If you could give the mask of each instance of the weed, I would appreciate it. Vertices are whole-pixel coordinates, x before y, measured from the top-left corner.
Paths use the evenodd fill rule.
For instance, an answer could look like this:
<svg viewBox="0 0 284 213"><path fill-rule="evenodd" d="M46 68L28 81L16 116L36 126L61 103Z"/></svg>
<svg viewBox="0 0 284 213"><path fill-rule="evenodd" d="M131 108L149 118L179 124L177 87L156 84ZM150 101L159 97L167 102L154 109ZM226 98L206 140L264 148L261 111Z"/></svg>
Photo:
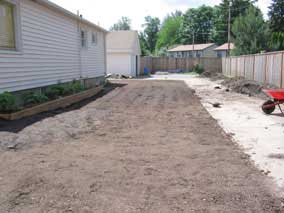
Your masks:
<svg viewBox="0 0 284 213"><path fill-rule="evenodd" d="M16 103L16 99L14 95L8 92L3 92L5 93L0 94L0 112L7 113L13 112L18 110L18 107Z"/></svg>

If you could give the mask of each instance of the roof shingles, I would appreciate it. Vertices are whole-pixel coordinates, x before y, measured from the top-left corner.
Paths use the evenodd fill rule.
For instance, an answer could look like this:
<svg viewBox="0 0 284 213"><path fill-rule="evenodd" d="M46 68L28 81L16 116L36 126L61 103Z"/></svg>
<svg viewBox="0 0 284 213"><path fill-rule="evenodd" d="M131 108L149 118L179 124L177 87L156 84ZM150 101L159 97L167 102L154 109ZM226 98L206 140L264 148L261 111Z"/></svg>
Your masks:
<svg viewBox="0 0 284 213"><path fill-rule="evenodd" d="M180 45L174 48L168 50L168 52L175 52L190 51L194 51L192 50L199 51L204 50L216 44L212 43L206 43L208 44L203 44L187 45Z"/></svg>

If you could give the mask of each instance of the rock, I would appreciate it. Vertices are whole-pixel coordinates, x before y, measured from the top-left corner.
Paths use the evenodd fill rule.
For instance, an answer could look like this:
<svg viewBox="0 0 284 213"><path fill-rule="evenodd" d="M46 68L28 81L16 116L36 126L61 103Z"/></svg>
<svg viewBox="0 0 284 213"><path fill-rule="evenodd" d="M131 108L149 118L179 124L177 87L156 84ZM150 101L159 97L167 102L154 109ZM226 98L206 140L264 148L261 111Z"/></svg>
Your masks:
<svg viewBox="0 0 284 213"><path fill-rule="evenodd" d="M212 106L216 108L221 108L221 104L219 103L213 103Z"/></svg>
<svg viewBox="0 0 284 213"><path fill-rule="evenodd" d="M10 150L16 150L18 145L19 144L10 144L12 145L8 145L7 148Z"/></svg>
<svg viewBox="0 0 284 213"><path fill-rule="evenodd" d="M219 86L215 86L217 87L214 87L214 89L223 89Z"/></svg>

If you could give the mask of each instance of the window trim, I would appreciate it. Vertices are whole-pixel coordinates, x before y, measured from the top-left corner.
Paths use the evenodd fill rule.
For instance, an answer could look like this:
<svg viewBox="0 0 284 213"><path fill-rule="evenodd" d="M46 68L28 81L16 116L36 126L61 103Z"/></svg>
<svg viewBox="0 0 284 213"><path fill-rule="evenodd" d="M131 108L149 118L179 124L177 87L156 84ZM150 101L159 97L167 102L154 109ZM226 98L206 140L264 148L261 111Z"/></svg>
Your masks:
<svg viewBox="0 0 284 213"><path fill-rule="evenodd" d="M15 49L8 50L6 49L0 49L0 54L22 54L22 36L21 31L22 33L21 22L20 4L20 1L16 0L5 0L3 1L12 4L14 8L13 9L14 22L15 42Z"/></svg>
<svg viewBox="0 0 284 213"><path fill-rule="evenodd" d="M80 30L80 43L81 49L85 50L88 49L88 31L86 29L82 28ZM83 44L82 41L83 41L82 38L82 32L84 32L85 38L85 46L81 45Z"/></svg>
<svg viewBox="0 0 284 213"><path fill-rule="evenodd" d="M98 43L98 32L93 31L92 34L92 43L93 45L97 45ZM95 39L94 40L94 38L95 38Z"/></svg>

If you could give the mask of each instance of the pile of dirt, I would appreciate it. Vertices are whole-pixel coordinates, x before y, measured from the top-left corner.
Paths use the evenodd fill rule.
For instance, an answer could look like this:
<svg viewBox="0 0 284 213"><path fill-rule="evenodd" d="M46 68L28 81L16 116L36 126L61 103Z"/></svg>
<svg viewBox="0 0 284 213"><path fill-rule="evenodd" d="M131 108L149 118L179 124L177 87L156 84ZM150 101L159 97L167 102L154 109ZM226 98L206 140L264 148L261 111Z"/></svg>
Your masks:
<svg viewBox="0 0 284 213"><path fill-rule="evenodd" d="M218 72L214 70L207 70L205 71L199 76L203 77L210 78L210 79L215 81L216 80L221 80L225 78L225 76L220 72Z"/></svg>
<svg viewBox="0 0 284 213"><path fill-rule="evenodd" d="M0 132L0 149L5 150L16 150L23 149L37 143L46 144L53 142L58 142L65 141L71 139L79 139L82 135L90 133L95 132L96 128L100 123L109 113L107 110L101 109L96 109L92 107L93 103L81 109L61 114L54 117L49 118L45 119L26 128L18 133L4 132Z"/></svg>
<svg viewBox="0 0 284 213"><path fill-rule="evenodd" d="M271 89L275 89L276 87L272 85L265 85L259 82L254 81L250 80L246 80L245 78L241 77L236 77L234 78L228 78L223 81L222 84L227 87L231 90L238 93L245 94L249 96L260 97L260 98L264 98L268 97L261 91L266 88Z"/></svg>

